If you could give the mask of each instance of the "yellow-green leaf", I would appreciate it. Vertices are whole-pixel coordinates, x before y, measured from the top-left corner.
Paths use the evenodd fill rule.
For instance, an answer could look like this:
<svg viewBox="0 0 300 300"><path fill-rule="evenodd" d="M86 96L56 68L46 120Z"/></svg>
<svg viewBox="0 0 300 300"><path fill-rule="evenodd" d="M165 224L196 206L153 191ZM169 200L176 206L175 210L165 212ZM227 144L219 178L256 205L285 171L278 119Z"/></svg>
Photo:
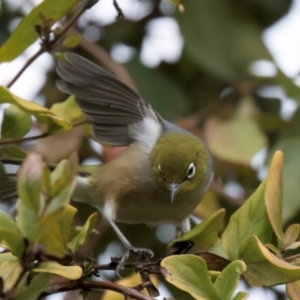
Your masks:
<svg viewBox="0 0 300 300"><path fill-rule="evenodd" d="M57 103L53 104L50 110L57 116L63 119L68 121L70 124L74 124L85 120L86 118L82 111L77 104L74 96L72 95L71 95L64 101L60 103Z"/></svg>
<svg viewBox="0 0 300 300"><path fill-rule="evenodd" d="M21 233L17 226L16 221L8 215L1 211L0 212L0 246L9 249L12 253L14 255L19 257L22 255L24 248L24 244L23 242Z"/></svg>
<svg viewBox="0 0 300 300"><path fill-rule="evenodd" d="M300 277L300 268L286 262L270 252L255 235L248 238L240 249L239 254L239 258L245 262L247 266L247 270L244 276L250 285L257 286L270 286L292 282L298 280Z"/></svg>
<svg viewBox="0 0 300 300"><path fill-rule="evenodd" d="M130 275L115 282L117 284L126 287L130 287L139 285L141 283L141 279L140 274L136 273L134 273ZM113 291L111 290L105 290L101 299L102 300L124 300L124 295ZM157 286L158 284L158 277L156 276L151 276L151 280L153 284ZM146 294L146 290L145 289L141 291L144 294Z"/></svg>
<svg viewBox="0 0 300 300"><path fill-rule="evenodd" d="M0 264L0 276L4 281L4 292L5 292L9 290L13 287L15 283L22 271L22 268L18 260L8 260L10 261L5 261L1 263Z"/></svg>
<svg viewBox="0 0 300 300"><path fill-rule="evenodd" d="M214 283L214 285L217 289L222 297L222 300L230 300L233 293L239 282L240 276L242 274L247 271L246 270L246 266L244 262L240 260L236 260L231 263L227 266L225 268L217 278Z"/></svg>
<svg viewBox="0 0 300 300"><path fill-rule="evenodd" d="M0 104L5 103L9 103L16 106L24 112L35 116L39 122L44 123L48 125L48 132L58 132L64 130L68 130L72 128L71 124L65 120L57 116L51 111L44 107L37 104L33 102L22 99L11 92L6 88L0 85Z"/></svg>
<svg viewBox="0 0 300 300"><path fill-rule="evenodd" d="M18 257L13 255L11 252L3 252L1 253L0 254L0 264L5 261L14 261L18 260Z"/></svg>
<svg viewBox="0 0 300 300"><path fill-rule="evenodd" d="M67 253L67 245L69 236L71 232L71 225L73 221L74 217L78 210L70 205L68 205L55 212L51 214L46 216L40 221L39 226L41 229L37 243L41 244L44 248L46 253L59 258L63 258Z"/></svg>
<svg viewBox="0 0 300 300"><path fill-rule="evenodd" d="M171 284L191 294L195 299L200 300L214 299L215 300L221 300L219 293L217 289L212 282L208 273L207 267L205 262L202 258L192 255L188 254L186 255L174 255L164 258L161 263L162 272L167 281Z"/></svg>
<svg viewBox="0 0 300 300"><path fill-rule="evenodd" d="M268 218L264 199L266 182L264 180L254 193L250 197L231 217L229 223L221 237L221 244L223 248L231 261L237 259L239 249L249 237L255 235L264 243L269 243L271 240L272 227Z"/></svg>
<svg viewBox="0 0 300 300"><path fill-rule="evenodd" d="M300 241L296 242L295 242L286 247L285 250L294 250L300 247Z"/></svg>
<svg viewBox="0 0 300 300"><path fill-rule="evenodd" d="M0 49L0 62L6 62L12 60L18 56L39 37L36 31L35 26L39 25L43 25L44 20L50 20L54 22L60 19L70 8L78 0L45 0L38 5L25 17L23 19Z"/></svg>
<svg viewBox="0 0 300 300"><path fill-rule="evenodd" d="M297 239L300 233L300 225L298 224L291 224L286 230L284 234L283 246L281 247L284 249L295 242Z"/></svg>
<svg viewBox="0 0 300 300"><path fill-rule="evenodd" d="M249 295L248 293L244 292L240 292L232 299L235 300L244 300L248 299Z"/></svg>
<svg viewBox="0 0 300 300"><path fill-rule="evenodd" d="M75 33L71 33L67 35L66 36L62 42L63 47L68 48L74 48L80 44L81 40L80 36Z"/></svg>
<svg viewBox="0 0 300 300"><path fill-rule="evenodd" d="M42 262L35 268L31 271L38 273L49 273L58 275L71 280L75 280L79 279L82 275L82 270L83 269L78 266L64 266L59 264L59 263L52 261L48 261L46 262Z"/></svg>

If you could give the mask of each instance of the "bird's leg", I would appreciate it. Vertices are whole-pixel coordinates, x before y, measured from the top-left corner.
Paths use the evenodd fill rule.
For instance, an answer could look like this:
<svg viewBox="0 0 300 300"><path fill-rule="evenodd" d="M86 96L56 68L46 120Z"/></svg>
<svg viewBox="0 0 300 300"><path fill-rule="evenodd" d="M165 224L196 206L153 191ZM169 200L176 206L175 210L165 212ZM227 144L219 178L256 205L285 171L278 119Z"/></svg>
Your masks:
<svg viewBox="0 0 300 300"><path fill-rule="evenodd" d="M176 226L176 234L175 232L176 237L180 237L181 236L186 232L188 232L191 228L190 221L190 217L188 217L186 218Z"/></svg>
<svg viewBox="0 0 300 300"><path fill-rule="evenodd" d="M113 220L107 219L107 220L110 224L117 235L123 244L125 248L125 252L120 260L116 269L117 274L119 275L120 270L124 269L125 262L126 262L131 252L137 255L138 259L141 261L145 259L146 258L150 258L154 255L152 251L148 249L144 248L137 248L131 245L131 244L123 234L117 226Z"/></svg>

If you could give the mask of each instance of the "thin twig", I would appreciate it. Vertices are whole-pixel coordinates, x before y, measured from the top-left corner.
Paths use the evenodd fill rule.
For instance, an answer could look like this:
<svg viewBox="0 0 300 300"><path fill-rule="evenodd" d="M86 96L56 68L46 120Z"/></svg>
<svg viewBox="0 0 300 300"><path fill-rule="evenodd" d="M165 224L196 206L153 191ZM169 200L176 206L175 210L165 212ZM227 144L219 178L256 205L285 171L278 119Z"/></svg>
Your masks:
<svg viewBox="0 0 300 300"><path fill-rule="evenodd" d="M160 265L160 260L152 262L136 262L126 263L124 266L125 269L137 269L139 268L148 269L152 267L159 267ZM93 268L97 270L115 270L115 268L113 264L112 263L108 263L108 264L97 265L93 265ZM117 263L116 264L117 266Z"/></svg>
<svg viewBox="0 0 300 300"><path fill-rule="evenodd" d="M28 60L22 68L11 81L7 86L7 88L10 88L21 75L39 56L43 53L44 53L45 50L41 47L32 57L28 59Z"/></svg>
<svg viewBox="0 0 300 300"><path fill-rule="evenodd" d="M122 10L117 2L117 0L113 0L113 4L118 13L118 14L116 18L116 20L120 20L125 19L125 18L124 14Z"/></svg>
<svg viewBox="0 0 300 300"><path fill-rule="evenodd" d="M300 258L300 254L299 253L297 254L283 258L284 261L291 261L295 259Z"/></svg>
<svg viewBox="0 0 300 300"><path fill-rule="evenodd" d="M44 138L54 134L50 133L47 133L47 132L42 134L30 137L17 139L10 140L4 141L0 141L0 146L8 145L10 144L14 144L31 141L34 140ZM72 130L75 127L82 125L88 122L89 121L86 120L79 122L73 125Z"/></svg>
<svg viewBox="0 0 300 300"><path fill-rule="evenodd" d="M55 35L53 40L48 42L42 40L41 44L41 48L30 58L28 60L22 68L11 81L7 86L7 88L10 88L22 74L39 56L45 52L49 52L53 49L53 45L62 37L66 34L66 33L76 22L80 16L84 13L86 9L88 9L97 2L99 1L97 0L91 0L89 1L85 1L84 4L72 18L67 22L65 26L59 33Z"/></svg>

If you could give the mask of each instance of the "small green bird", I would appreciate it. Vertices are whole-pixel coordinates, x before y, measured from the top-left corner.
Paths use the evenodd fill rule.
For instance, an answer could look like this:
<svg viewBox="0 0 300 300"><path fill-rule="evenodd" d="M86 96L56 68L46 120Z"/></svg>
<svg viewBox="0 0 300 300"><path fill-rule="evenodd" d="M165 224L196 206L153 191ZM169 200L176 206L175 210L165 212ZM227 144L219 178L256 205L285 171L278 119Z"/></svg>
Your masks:
<svg viewBox="0 0 300 300"><path fill-rule="evenodd" d="M85 177L79 177L73 200L89 203L96 207L110 224L124 245L126 250L119 264L117 271L121 270L131 251L142 256L153 256L152 251L133 247L114 222L155 224L172 223L177 225L178 234L190 230L189 216L201 200L213 177L213 164L212 157L207 147L200 139L181 128L165 120L146 102L131 89L114 76L93 63L74 53L65 53L65 59L59 60L57 71L62 80L58 80L57 85L60 90L66 93L75 95L78 104L91 122L95 140L116 146L128 145L128 148L112 161L104 165L88 166Z"/></svg>

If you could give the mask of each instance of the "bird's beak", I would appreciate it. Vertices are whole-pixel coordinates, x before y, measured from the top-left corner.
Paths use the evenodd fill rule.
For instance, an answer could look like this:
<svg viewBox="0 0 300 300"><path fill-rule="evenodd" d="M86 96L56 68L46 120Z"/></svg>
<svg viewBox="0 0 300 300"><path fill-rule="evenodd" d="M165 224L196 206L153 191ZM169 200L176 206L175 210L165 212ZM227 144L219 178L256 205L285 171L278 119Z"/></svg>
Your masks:
<svg viewBox="0 0 300 300"><path fill-rule="evenodd" d="M169 183L169 188L171 192L171 204L173 204L175 197L180 187L180 184L173 182L170 185Z"/></svg>

